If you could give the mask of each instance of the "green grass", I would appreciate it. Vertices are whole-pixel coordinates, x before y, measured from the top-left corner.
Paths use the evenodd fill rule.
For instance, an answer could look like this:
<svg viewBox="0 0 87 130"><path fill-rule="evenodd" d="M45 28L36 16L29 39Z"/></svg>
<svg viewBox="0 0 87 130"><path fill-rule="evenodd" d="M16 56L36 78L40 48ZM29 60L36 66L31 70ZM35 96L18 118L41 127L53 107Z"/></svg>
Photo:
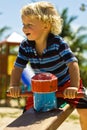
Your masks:
<svg viewBox="0 0 87 130"><path fill-rule="evenodd" d="M19 113L20 112L17 112L13 113L0 113L0 118L9 117L14 118L18 117Z"/></svg>
<svg viewBox="0 0 87 130"><path fill-rule="evenodd" d="M74 120L78 120L80 118L76 115L71 115L70 114L69 119Z"/></svg>

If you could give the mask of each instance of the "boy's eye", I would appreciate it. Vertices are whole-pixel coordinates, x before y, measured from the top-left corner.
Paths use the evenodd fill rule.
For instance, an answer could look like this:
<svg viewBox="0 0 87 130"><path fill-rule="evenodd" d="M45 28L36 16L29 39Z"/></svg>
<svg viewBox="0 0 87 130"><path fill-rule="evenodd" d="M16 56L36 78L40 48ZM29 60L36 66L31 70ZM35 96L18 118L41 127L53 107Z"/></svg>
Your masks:
<svg viewBox="0 0 87 130"><path fill-rule="evenodd" d="M32 24L23 24L23 28L28 28L32 27Z"/></svg>

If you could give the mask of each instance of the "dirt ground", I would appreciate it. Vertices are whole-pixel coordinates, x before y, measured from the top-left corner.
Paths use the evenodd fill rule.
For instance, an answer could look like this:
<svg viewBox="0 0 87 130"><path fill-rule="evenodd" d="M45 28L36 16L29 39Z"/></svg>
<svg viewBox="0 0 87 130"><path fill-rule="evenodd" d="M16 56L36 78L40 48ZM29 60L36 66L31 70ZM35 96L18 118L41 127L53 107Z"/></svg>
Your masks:
<svg viewBox="0 0 87 130"><path fill-rule="evenodd" d="M6 107L2 106L0 108L0 130L3 130L8 124L12 122L18 117L22 114L23 109L19 108L18 107L18 102L16 101L11 101L11 105L12 104L10 107ZM76 110L64 121L64 123L56 130L81 130L79 122L79 119L77 118L79 118L77 113Z"/></svg>

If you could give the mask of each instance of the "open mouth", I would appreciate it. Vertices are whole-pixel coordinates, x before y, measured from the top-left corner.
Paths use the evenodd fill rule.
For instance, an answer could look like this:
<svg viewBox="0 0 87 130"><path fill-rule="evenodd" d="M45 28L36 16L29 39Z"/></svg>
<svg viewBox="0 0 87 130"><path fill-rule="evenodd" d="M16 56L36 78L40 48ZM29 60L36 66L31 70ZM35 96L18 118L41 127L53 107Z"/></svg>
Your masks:
<svg viewBox="0 0 87 130"><path fill-rule="evenodd" d="M31 33L26 33L26 36L29 36L30 34Z"/></svg>

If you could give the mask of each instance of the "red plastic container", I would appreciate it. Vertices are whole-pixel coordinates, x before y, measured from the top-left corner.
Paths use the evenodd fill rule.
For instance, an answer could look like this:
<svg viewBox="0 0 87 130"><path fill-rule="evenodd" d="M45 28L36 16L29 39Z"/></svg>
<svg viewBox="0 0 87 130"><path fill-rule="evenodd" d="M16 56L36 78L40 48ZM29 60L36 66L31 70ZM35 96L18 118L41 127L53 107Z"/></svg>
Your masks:
<svg viewBox="0 0 87 130"><path fill-rule="evenodd" d="M40 74L36 74L36 75L32 77L31 82L32 92L41 93L47 93L54 92L58 91L58 80L56 76L50 73L38 73Z"/></svg>

